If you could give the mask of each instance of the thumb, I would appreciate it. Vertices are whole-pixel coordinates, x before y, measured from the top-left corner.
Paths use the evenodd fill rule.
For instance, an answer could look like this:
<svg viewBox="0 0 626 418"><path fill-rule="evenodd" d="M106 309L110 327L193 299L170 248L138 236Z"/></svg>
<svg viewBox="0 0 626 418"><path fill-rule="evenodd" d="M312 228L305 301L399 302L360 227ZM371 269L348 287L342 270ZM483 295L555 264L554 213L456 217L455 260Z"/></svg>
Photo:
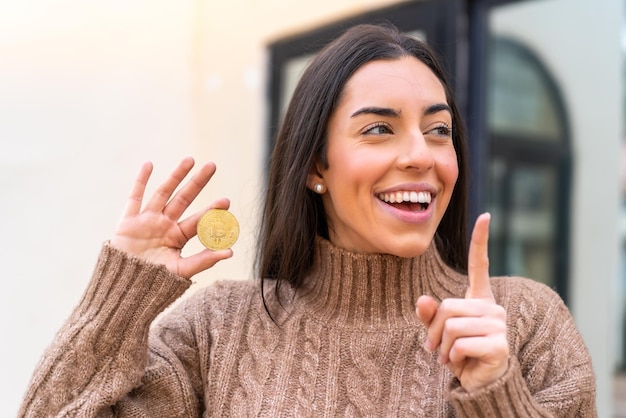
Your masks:
<svg viewBox="0 0 626 418"><path fill-rule="evenodd" d="M483 213L477 219L472 234L470 242L468 260L468 269L469 287L466 293L466 298L477 298L494 300L489 275L488 241L490 218L490 213Z"/></svg>
<svg viewBox="0 0 626 418"><path fill-rule="evenodd" d="M437 311L438 307L437 303L432 297L423 295L418 298L417 302L416 311L418 317L423 324L427 327L429 327Z"/></svg>

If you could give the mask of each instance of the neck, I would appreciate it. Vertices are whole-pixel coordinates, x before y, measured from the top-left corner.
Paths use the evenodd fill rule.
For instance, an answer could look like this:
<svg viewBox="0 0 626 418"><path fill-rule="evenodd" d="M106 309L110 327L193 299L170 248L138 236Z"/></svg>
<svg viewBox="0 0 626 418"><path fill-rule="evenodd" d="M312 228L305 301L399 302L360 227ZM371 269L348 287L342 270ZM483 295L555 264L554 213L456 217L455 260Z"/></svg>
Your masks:
<svg viewBox="0 0 626 418"><path fill-rule="evenodd" d="M306 279L304 288L299 293L309 312L321 321L347 327L362 327L374 329L412 327L419 323L415 311L417 298L425 293L439 300L450 297L462 297L467 284L467 279L444 264L433 243L421 256L413 258L403 258L391 255L379 254L356 254L337 247L319 237L316 242L316 252L315 259L311 272Z"/></svg>

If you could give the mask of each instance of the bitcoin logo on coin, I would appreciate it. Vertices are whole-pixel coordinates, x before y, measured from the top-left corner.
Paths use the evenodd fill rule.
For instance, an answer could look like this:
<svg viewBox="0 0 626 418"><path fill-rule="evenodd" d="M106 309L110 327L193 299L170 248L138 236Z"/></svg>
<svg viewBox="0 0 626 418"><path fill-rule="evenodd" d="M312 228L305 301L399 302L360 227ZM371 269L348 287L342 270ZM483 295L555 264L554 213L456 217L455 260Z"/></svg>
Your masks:
<svg viewBox="0 0 626 418"><path fill-rule="evenodd" d="M197 234L199 239L204 246L212 250L221 250L230 248L238 239L239 231L239 225L237 220L232 213L223 209L211 209L204 214L199 221L197 227Z"/></svg>

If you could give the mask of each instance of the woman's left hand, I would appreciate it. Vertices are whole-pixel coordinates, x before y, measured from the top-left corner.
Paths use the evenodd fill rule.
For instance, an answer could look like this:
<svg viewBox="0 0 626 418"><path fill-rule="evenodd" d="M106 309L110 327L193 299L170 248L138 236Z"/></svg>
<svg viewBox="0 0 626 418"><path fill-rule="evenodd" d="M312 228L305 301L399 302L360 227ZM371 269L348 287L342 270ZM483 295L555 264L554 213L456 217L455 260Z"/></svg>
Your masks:
<svg viewBox="0 0 626 418"><path fill-rule="evenodd" d="M508 367L509 348L506 336L506 312L502 306L497 305L490 285L488 252L489 214L479 216L474 227L469 249L468 268L469 286L464 299L445 299L439 306L431 296L421 296L417 303L418 316L428 329L428 334L425 348L430 351L439 350L439 361L450 369L460 381L462 387L469 392L479 389L495 381L504 375Z"/></svg>

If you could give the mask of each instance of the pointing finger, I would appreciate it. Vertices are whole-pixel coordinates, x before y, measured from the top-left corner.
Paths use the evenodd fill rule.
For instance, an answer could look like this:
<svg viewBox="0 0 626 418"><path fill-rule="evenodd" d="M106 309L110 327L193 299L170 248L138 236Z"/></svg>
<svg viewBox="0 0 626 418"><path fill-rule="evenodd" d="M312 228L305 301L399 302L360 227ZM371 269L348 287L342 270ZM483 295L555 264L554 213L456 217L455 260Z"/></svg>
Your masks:
<svg viewBox="0 0 626 418"><path fill-rule="evenodd" d="M490 218L490 213L483 213L477 219L472 234L469 248L468 265L468 269L469 287L466 293L466 298L476 298L494 300L489 275L488 241Z"/></svg>
<svg viewBox="0 0 626 418"><path fill-rule="evenodd" d="M438 306L432 297L423 295L418 298L416 312L419 318L426 327L429 327L437 311Z"/></svg>

